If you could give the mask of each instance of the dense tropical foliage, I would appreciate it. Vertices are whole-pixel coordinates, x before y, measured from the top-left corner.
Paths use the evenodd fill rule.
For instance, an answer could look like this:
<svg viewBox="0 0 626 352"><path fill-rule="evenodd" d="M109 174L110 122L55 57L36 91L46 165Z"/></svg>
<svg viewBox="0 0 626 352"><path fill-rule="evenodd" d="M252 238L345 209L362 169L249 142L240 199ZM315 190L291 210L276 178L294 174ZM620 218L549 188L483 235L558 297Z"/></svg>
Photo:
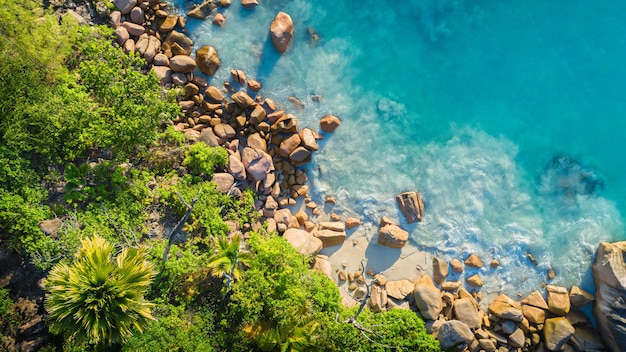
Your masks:
<svg viewBox="0 0 626 352"><path fill-rule="evenodd" d="M302 351L387 350L398 347L410 350L437 351L436 341L426 334L423 323L412 311L394 311L378 314L362 313L358 322L376 332L376 345L345 319L355 313L342 307L337 287L325 276L311 269L311 259L300 255L282 237L265 231L254 208L255 194L249 189L232 195L218 192L210 177L227 165L227 152L219 147L188 143L183 135L166 126L180 113L176 88L165 93L142 59L113 45L112 29L102 26L79 26L72 16L61 16L43 8L42 0L0 0L0 231L0 247L18 252L46 275L46 323L54 337L46 341L45 351L209 351L294 350ZM17 293L0 287L0 329L3 341L12 339L25 318L17 309ZM197 200L180 232L170 233L172 228L189 210L191 200ZM46 234L40 227L42 220L58 219L58 226ZM244 234L232 231L231 227L245 229Z"/></svg>

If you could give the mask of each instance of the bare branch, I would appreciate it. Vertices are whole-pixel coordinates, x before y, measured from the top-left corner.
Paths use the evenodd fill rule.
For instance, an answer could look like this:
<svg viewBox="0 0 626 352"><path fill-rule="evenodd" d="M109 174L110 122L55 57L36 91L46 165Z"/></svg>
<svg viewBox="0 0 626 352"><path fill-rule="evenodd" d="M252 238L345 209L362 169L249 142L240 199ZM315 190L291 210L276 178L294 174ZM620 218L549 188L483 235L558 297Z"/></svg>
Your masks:
<svg viewBox="0 0 626 352"><path fill-rule="evenodd" d="M182 203L187 207L187 211L174 228L169 235L168 243L164 251L162 259L162 263L165 263L171 246L175 237L176 233L180 232L189 218L196 202L198 201L202 187L198 193L196 197L192 199L191 205L185 202L185 201L182 197L179 192L176 192Z"/></svg>

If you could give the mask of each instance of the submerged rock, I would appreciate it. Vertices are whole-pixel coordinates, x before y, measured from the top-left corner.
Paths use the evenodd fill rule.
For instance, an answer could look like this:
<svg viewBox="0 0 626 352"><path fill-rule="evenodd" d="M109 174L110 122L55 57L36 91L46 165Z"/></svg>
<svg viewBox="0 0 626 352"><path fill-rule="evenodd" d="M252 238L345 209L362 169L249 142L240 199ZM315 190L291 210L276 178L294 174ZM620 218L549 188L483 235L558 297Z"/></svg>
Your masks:
<svg viewBox="0 0 626 352"><path fill-rule="evenodd" d="M396 196L396 200L399 207L408 224L421 221L424 210L424 204L420 196L419 192L415 191L411 191L409 192L404 192Z"/></svg>

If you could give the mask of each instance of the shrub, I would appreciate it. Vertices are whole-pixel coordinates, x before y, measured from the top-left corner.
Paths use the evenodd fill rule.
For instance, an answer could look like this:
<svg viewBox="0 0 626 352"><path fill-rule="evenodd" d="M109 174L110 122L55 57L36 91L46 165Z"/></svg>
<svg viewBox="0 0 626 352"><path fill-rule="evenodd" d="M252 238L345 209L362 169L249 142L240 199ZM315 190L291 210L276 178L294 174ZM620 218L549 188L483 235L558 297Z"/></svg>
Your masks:
<svg viewBox="0 0 626 352"><path fill-rule="evenodd" d="M186 154L183 164L189 167L192 174L198 176L202 175L210 178L218 167L224 167L228 165L228 153L223 147L211 147L204 143L201 142L192 144Z"/></svg>

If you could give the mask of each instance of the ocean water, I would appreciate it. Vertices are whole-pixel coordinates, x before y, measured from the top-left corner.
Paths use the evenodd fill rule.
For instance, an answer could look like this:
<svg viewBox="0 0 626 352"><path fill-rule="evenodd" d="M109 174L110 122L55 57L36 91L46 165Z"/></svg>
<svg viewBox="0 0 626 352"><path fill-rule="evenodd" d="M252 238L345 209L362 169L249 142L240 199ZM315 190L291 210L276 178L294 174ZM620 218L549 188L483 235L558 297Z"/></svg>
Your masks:
<svg viewBox="0 0 626 352"><path fill-rule="evenodd" d="M375 227L383 214L397 220L410 232L412 244L444 259L464 258L473 251L486 260L499 259L501 266L481 269L486 292L527 293L545 282L547 268L553 268L558 276L551 283L568 286L576 284L593 291L590 267L598 242L626 240L623 219L626 207L626 147L622 141L626 126L626 2L580 0L549 2L536 0L524 2L476 0L412 0L403 2L357 1L262 0L254 10L243 9L237 1L222 11L228 19L224 28L212 26L210 21L188 20L187 31L198 46L215 46L223 64L210 83L219 86L229 79L230 68L241 69L264 84L260 94L269 97L298 117L300 126L317 129L319 119L328 113L338 116L343 124L321 143L322 147L307 168L315 198L321 201L325 195L336 195L342 208L362 215L365 225ZM287 54L280 56L274 51L268 33L269 23L280 10L290 14L295 24L295 39ZM425 217L420 224L406 224L395 204L395 195L406 190L420 190L426 204ZM176 0L172 2L182 13L193 1ZM301 109L289 101L288 96L298 97L305 105ZM529 262L526 253L531 253L539 265ZM316 102L310 96L320 95L323 100ZM312 40L311 32L319 35L319 41Z"/></svg>

